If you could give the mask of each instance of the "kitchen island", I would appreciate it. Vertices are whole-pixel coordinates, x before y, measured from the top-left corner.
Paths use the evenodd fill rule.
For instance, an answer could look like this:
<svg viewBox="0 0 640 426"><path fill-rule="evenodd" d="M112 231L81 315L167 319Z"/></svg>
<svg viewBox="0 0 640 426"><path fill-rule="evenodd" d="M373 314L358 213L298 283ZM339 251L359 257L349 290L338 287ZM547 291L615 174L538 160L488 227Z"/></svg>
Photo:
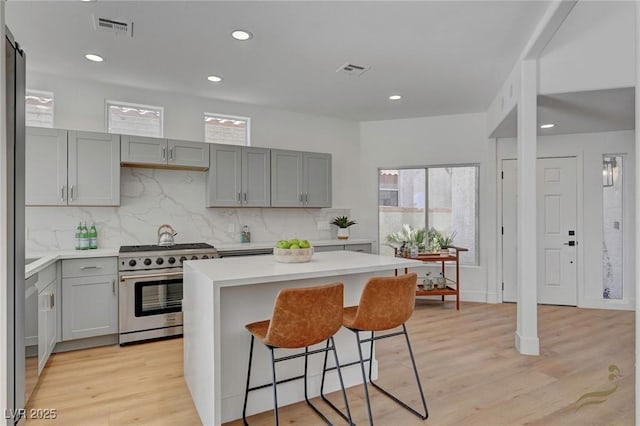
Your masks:
<svg viewBox="0 0 640 426"><path fill-rule="evenodd" d="M250 334L244 329L245 324L270 318L277 292L283 288L312 286L340 282L344 284L344 306L357 305L363 287L368 278L374 276L393 276L396 269L421 265L420 261L346 251L316 253L309 263L279 263L270 255L190 261L184 263L183 307L184 325L184 376L203 425L218 425L241 417L248 361ZM272 377L268 349L259 344L255 346L251 380L253 385L268 383ZM341 364L357 360L357 348L353 334L343 329L336 336L336 346ZM302 381L293 381L278 386L279 407L304 400ZM248 415L272 409L272 389L267 388L250 393L248 407ZM317 396L322 368L322 354L310 357L309 372L309 396ZM278 376L284 378L301 374L304 362L302 358L278 366ZM358 365L342 369L346 387L361 383L361 375ZM326 391L331 392L339 389L336 373L327 374Z"/></svg>

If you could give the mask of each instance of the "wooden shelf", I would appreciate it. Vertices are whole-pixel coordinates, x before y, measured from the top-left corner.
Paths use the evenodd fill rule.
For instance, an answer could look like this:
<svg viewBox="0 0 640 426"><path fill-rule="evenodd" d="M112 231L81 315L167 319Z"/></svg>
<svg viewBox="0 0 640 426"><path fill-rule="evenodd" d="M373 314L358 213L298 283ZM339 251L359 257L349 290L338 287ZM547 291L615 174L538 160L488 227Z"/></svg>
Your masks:
<svg viewBox="0 0 640 426"><path fill-rule="evenodd" d="M461 252L468 251L468 249L459 247L453 247L454 251L435 253L421 253L414 257L411 257L412 259L419 260L425 263L441 263L441 270L442 276L446 278L447 283L446 288L440 289L426 290L420 282L416 291L416 296L441 296L443 302L446 295L447 296L455 296L456 300L456 309L459 310L460 283L459 268L459 253ZM454 261L456 273L455 280L445 277L445 263ZM408 268L405 268L405 273L408 273Z"/></svg>

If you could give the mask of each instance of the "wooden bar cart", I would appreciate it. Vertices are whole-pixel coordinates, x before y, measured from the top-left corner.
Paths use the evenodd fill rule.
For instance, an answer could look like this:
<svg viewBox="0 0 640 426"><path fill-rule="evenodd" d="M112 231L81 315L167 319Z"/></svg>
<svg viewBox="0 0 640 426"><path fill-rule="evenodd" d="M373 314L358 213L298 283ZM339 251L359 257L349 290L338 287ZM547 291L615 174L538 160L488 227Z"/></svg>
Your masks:
<svg viewBox="0 0 640 426"><path fill-rule="evenodd" d="M459 259L460 253L468 251L468 249L460 247L450 247L446 252L444 251L437 253L420 253L414 257L409 258L419 260L426 263L440 263L442 275L446 281L445 288L441 289L435 288L431 290L427 290L420 282L416 291L416 296L441 296L443 302L446 296L455 296L456 300L456 310L459 310L460 283L459 264ZM455 279L447 278L445 271L445 263L455 262ZM408 273L408 268L405 268L405 273ZM396 248L395 253L398 256Z"/></svg>

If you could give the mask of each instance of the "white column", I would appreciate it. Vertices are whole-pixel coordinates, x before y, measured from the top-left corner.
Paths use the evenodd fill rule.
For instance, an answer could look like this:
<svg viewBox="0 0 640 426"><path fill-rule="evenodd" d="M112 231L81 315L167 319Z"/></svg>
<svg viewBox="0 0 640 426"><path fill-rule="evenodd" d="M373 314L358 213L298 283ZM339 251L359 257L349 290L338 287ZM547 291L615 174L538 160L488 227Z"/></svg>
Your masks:
<svg viewBox="0 0 640 426"><path fill-rule="evenodd" d="M521 61L521 85L517 108L517 191L518 195L517 206L517 282L518 288L517 311L517 326L515 338L516 349L522 354L531 355L539 355L539 341L537 331L537 285L536 214L537 210L536 201L536 193L537 97L537 62L534 58Z"/></svg>
<svg viewBox="0 0 640 426"><path fill-rule="evenodd" d="M635 83L635 162L636 172L635 176L636 190L635 200L636 208L636 233L640 228L640 173L638 167L640 167L640 136L638 127L640 126L640 20L640 5L635 1L636 12L635 27L635 36L636 40L635 47L636 65L635 74L636 76ZM635 311L636 317L635 350L636 362L635 375L636 373L635 388L636 424L640 424L640 326L640 268L636 266L635 282L636 286L636 304ZM640 238L636 235L636 244L635 251L636 265L640 265Z"/></svg>

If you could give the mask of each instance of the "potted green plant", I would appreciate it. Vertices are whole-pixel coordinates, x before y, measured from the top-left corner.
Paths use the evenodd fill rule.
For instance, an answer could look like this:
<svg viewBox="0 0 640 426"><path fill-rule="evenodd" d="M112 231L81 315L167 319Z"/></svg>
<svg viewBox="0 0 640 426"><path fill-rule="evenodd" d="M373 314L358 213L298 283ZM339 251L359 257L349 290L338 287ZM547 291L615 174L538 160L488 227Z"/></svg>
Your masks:
<svg viewBox="0 0 640 426"><path fill-rule="evenodd" d="M448 249L449 247L453 247L453 241L457 232L453 231L448 237L439 231L432 227L428 230L429 252L437 252L443 249Z"/></svg>
<svg viewBox="0 0 640 426"><path fill-rule="evenodd" d="M338 227L338 233L337 235L338 239L349 239L349 232L348 228L353 225L357 224L357 222L348 218L348 216L336 216L330 223Z"/></svg>

